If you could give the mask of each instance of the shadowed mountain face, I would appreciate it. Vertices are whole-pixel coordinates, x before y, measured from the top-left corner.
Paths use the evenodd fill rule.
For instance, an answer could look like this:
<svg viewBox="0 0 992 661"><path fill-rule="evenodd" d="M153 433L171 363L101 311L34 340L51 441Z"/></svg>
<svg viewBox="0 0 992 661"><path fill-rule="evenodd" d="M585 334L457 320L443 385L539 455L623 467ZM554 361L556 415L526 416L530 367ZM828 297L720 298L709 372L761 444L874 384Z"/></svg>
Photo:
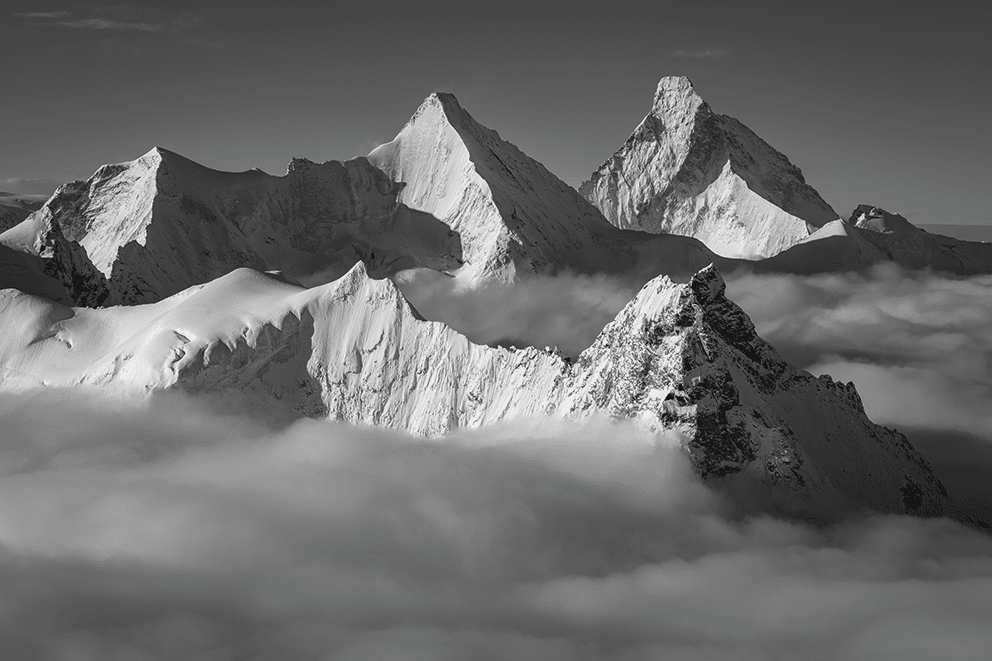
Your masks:
<svg viewBox="0 0 992 661"><path fill-rule="evenodd" d="M859 205L847 221L837 220L828 224L800 243L774 257L750 265L755 271L809 274L865 270L877 264L893 263L910 270L929 270L964 276L992 273L992 244L964 241L925 231L915 226L902 216L870 205Z"/></svg>
<svg viewBox="0 0 992 661"><path fill-rule="evenodd" d="M579 190L616 226L656 233L670 233L698 238L719 255L752 259L770 256L802 240L811 230L839 217L806 181L798 168L736 119L714 113L685 77L671 77L660 80L651 111L623 145Z"/></svg>
<svg viewBox="0 0 992 661"><path fill-rule="evenodd" d="M446 271L461 265L461 245L456 232L428 214L411 210L395 200L400 187L364 159L320 164L294 159L286 175L278 178L259 171L228 173L211 170L158 147L134 162L101 167L89 181L66 184L39 210L22 223L0 235L0 242L16 250L48 259L48 274L62 281L71 299L81 305L133 304L160 300L189 286L206 282L240 267L279 271L308 285L334 280L361 259L378 278L415 265Z"/></svg>

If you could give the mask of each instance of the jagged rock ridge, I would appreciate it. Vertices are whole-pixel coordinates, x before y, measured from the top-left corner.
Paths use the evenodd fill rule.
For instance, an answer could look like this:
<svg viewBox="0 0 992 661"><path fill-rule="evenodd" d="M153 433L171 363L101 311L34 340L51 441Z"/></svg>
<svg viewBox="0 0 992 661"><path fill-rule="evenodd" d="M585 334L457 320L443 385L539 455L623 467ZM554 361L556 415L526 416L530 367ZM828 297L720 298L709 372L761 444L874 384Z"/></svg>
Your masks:
<svg viewBox="0 0 992 661"><path fill-rule="evenodd" d="M685 77L665 77L659 83L651 110L620 149L579 188L582 194L600 209L610 222L620 227L659 233L664 232L696 237L721 256L752 259L773 255L804 239L812 230L840 217L804 179L801 170L736 119L714 113Z"/></svg>
<svg viewBox="0 0 992 661"><path fill-rule="evenodd" d="M700 474L791 511L821 515L853 507L935 514L943 510L945 493L930 469L900 434L869 422L852 384L844 385L794 369L757 335L746 315L725 296L722 278L710 267L682 286L663 276L651 281L576 361L532 348L516 350L475 345L443 324L421 320L390 281L370 279L361 263L338 281L308 290L246 268L153 305L98 310L72 309L8 289L0 294L0 329L8 339L0 356L3 389L21 389L47 385L94 385L139 393L165 388L228 393L258 407L280 403L298 415L317 416L432 435L517 417L552 415L573 418L604 412L680 435Z"/></svg>

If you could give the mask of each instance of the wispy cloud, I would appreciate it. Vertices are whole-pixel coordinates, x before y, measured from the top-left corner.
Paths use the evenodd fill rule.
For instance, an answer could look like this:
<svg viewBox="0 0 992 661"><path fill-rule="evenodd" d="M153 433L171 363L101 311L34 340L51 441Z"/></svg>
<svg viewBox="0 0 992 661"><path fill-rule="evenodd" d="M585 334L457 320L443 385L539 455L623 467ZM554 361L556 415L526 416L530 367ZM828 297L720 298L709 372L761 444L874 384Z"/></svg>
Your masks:
<svg viewBox="0 0 992 661"><path fill-rule="evenodd" d="M934 650L951 649L959 659L986 658L992 642L992 538L947 520L859 516L833 527L820 528L758 515L741 520L727 515L721 498L693 476L684 453L633 424L512 423L429 441L386 431L308 420L275 432L242 416L221 415L178 397L161 397L134 408L75 390L0 397L0 592L5 596L0 632L7 658L112 659L266 658L271 659L498 659L591 661L601 659L937 658Z"/></svg>
<svg viewBox="0 0 992 661"><path fill-rule="evenodd" d="M430 319L441 320L476 343L528 346L553 346L570 356L576 356L591 345L602 330L637 292L637 286L615 277L563 274L553 277L534 277L523 279L512 287L497 285L482 285L475 287L462 287L449 278L428 269L411 269L397 274L396 281L406 296L421 314ZM501 311L499 315L492 315L494 308Z"/></svg>
<svg viewBox="0 0 992 661"><path fill-rule="evenodd" d="M144 52L155 43L147 38L157 38L201 48L220 49L225 43L205 30L205 18L188 11L184 11L170 18L159 13L153 20L127 5L113 5L74 11L27 12L18 13L13 15L34 25L60 29L69 29L83 33L89 31L115 36L100 39L99 45L108 55L118 51ZM145 40L134 41L141 35L145 35Z"/></svg>
<svg viewBox="0 0 992 661"><path fill-rule="evenodd" d="M111 30L127 31L160 32L166 29L164 25L145 23L140 23L113 21L95 18L79 19L57 21L54 25L71 28L78 29Z"/></svg>
<svg viewBox="0 0 992 661"><path fill-rule="evenodd" d="M12 178L0 179L0 190L7 192L18 194L49 194L63 182L59 181L16 177L10 177Z"/></svg>
<svg viewBox="0 0 992 661"><path fill-rule="evenodd" d="M70 13L66 11L55 11L51 12L25 12L15 13L14 16L23 18L44 19L58 19L70 16Z"/></svg>
<svg viewBox="0 0 992 661"><path fill-rule="evenodd" d="M674 57L687 58L719 58L724 57L727 53L725 50L708 48L703 50L690 51L684 50L677 50L673 52Z"/></svg>
<svg viewBox="0 0 992 661"><path fill-rule="evenodd" d="M781 276L750 276L728 280L728 292L752 318L760 334L793 361L815 373L827 373L840 380L854 380L872 420L884 424L964 432L992 440L992 276L953 279L904 272L894 267L878 267L867 275Z"/></svg>

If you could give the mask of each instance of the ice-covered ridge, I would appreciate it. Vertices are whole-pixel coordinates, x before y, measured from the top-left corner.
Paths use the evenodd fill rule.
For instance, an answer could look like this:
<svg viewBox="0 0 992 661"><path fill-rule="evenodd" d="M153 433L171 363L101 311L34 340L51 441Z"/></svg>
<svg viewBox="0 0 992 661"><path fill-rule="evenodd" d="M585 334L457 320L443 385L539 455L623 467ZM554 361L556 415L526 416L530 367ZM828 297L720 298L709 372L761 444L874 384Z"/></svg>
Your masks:
<svg viewBox="0 0 992 661"><path fill-rule="evenodd" d="M814 229L840 216L806 183L801 170L736 119L714 113L685 77L665 77L659 83L650 112L621 147L579 189L615 226L659 233L664 232L696 237L719 255L751 259L770 256L802 240Z"/></svg>
<svg viewBox="0 0 992 661"><path fill-rule="evenodd" d="M235 173L212 170L165 149L156 148L134 161L100 167L89 180L63 185L44 206L19 225L0 235L0 244L49 260L48 271L63 281L73 300L84 305L154 302L197 283L204 283L239 267L281 271L310 285L333 280L361 259L377 274L415 266L444 269L460 266L461 247L455 232L429 215L411 211L395 200L398 187L364 158L319 163L294 158L285 176L272 176L258 170ZM84 278L88 283L87 291L73 291L74 284Z"/></svg>
<svg viewBox="0 0 992 661"><path fill-rule="evenodd" d="M901 435L870 423L853 388L791 368L758 336L745 314L725 297L722 277L711 267L681 286L662 276L651 281L574 363L555 353L531 348L515 350L473 344L443 324L421 320L390 281L369 278L361 263L339 280L310 290L245 268L155 304L94 310L68 308L11 290L0 291L1 387L7 390L62 385L92 385L140 394L163 387L217 393L242 399L254 407L282 405L293 415L317 416L432 435L518 417L551 416L578 418L603 412L679 436L701 475L802 511L830 512L831 508L868 507L888 511L938 512L943 504L940 484Z"/></svg>

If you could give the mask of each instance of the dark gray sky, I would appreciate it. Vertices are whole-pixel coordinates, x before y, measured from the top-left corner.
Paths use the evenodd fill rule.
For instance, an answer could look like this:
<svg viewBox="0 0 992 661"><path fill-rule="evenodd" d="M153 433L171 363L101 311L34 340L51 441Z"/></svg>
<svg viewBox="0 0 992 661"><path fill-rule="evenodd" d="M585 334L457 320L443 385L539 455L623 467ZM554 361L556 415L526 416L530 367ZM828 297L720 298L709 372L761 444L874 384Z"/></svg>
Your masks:
<svg viewBox="0 0 992 661"><path fill-rule="evenodd" d="M803 169L809 182L843 215L860 202L877 204L917 222L992 223L990 102L992 98L992 41L987 37L992 12L979 3L839 2L647 2L549 3L479 2L165 2L109 6L6 0L0 10L0 57L5 77L0 115L0 190L47 193L59 182L88 176L102 163L130 160L159 144L217 169L240 170L257 167L280 175L294 155L319 160L357 156L394 137L425 96L436 90L452 91L473 115L575 186L621 144L648 110L657 80L666 75L687 74L716 111L737 117Z"/></svg>

